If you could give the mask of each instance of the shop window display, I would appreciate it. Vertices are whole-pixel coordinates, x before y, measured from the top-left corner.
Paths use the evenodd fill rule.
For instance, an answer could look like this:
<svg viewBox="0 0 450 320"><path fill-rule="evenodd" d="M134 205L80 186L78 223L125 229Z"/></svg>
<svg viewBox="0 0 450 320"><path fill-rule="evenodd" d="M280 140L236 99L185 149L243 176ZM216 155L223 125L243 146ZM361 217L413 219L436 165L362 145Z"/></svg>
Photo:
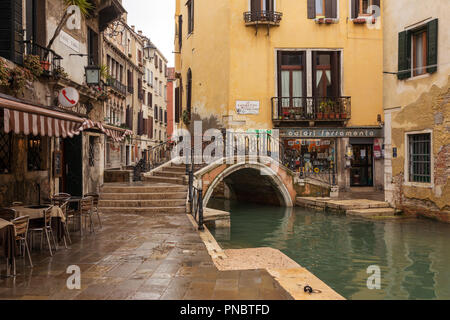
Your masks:
<svg viewBox="0 0 450 320"><path fill-rule="evenodd" d="M288 139L284 141L285 153L285 165L296 172L311 174L319 174L325 172L329 172L333 166L335 150L335 141L332 139Z"/></svg>

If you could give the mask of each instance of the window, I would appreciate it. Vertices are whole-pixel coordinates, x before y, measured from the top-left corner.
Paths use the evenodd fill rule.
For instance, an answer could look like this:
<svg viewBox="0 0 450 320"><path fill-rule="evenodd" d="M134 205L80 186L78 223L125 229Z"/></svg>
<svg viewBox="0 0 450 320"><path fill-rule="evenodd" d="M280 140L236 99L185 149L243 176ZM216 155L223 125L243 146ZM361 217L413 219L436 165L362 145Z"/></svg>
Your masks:
<svg viewBox="0 0 450 320"><path fill-rule="evenodd" d="M359 0L360 2L359 11L359 15L363 15L367 14L369 6L371 6L373 1L374 0Z"/></svg>
<svg viewBox="0 0 450 320"><path fill-rule="evenodd" d="M421 75L427 73L425 68L427 64L427 34L426 30L419 30L421 31L414 32L412 36L413 58L413 76Z"/></svg>
<svg viewBox="0 0 450 320"><path fill-rule="evenodd" d="M314 97L338 97L341 95L340 84L340 52L334 51L330 52L314 51L312 52L313 66L312 82L313 84L313 93Z"/></svg>
<svg viewBox="0 0 450 320"><path fill-rule="evenodd" d="M417 76L429 73L433 73L437 71L438 51L438 19L434 19L424 25L412 30L407 30L399 33L398 39L398 71L397 76L399 80L407 79L413 76Z"/></svg>
<svg viewBox="0 0 450 320"><path fill-rule="evenodd" d="M148 106L151 107L152 107L153 103L152 105L152 93L148 92L147 103Z"/></svg>
<svg viewBox="0 0 450 320"><path fill-rule="evenodd" d="M282 98L282 107L299 107L301 102L300 97L304 96L306 89L306 76L304 58L305 60L305 52L291 52L288 51L284 52L279 52L279 91L278 95Z"/></svg>
<svg viewBox="0 0 450 320"><path fill-rule="evenodd" d="M35 136L29 135L28 140L27 164L28 171L36 171L43 170L42 147L42 140L40 136Z"/></svg>
<svg viewBox="0 0 450 320"><path fill-rule="evenodd" d="M194 28L194 0L189 0L186 5L187 5L188 15L188 34L190 34L193 32Z"/></svg>
<svg viewBox="0 0 450 320"><path fill-rule="evenodd" d="M89 165L90 167L94 167L95 165L95 137L93 136L89 136Z"/></svg>
<svg viewBox="0 0 450 320"><path fill-rule="evenodd" d="M89 64L98 65L99 65L99 47L98 34L92 30L93 29L88 28L88 46Z"/></svg>
<svg viewBox="0 0 450 320"><path fill-rule="evenodd" d="M431 181L431 133L425 133L423 134L408 134L408 142L409 164L408 168L409 172L409 182L430 183Z"/></svg>
<svg viewBox="0 0 450 320"><path fill-rule="evenodd" d="M374 14L374 10L373 9L371 13L369 9L372 6L376 6L380 8L381 8L380 0L351 0L351 18L354 19L358 18L360 16L369 16Z"/></svg>
<svg viewBox="0 0 450 320"><path fill-rule="evenodd" d="M0 170L0 174L7 174L11 173L11 167L12 159L11 161L12 153L12 133L4 133L4 128L3 109L0 114Z"/></svg>
<svg viewBox="0 0 450 320"><path fill-rule="evenodd" d="M336 19L338 16L338 0L307 0L307 11L308 19L315 19L319 17L323 17Z"/></svg>
<svg viewBox="0 0 450 320"><path fill-rule="evenodd" d="M274 0L251 0L251 11L257 13L255 12L268 11L274 11Z"/></svg>
<svg viewBox="0 0 450 320"><path fill-rule="evenodd" d="M162 61L162 59L159 59L159 67L161 74L163 72Z"/></svg>
<svg viewBox="0 0 450 320"><path fill-rule="evenodd" d="M157 122L158 119L158 107L159 106L155 105L154 112L154 117Z"/></svg>

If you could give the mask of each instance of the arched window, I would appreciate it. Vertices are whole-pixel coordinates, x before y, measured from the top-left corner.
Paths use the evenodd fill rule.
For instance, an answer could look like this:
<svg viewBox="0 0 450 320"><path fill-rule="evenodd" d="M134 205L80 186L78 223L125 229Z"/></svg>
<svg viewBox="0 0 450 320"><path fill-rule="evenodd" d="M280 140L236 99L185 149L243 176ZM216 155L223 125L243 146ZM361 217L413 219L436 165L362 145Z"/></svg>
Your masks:
<svg viewBox="0 0 450 320"><path fill-rule="evenodd" d="M187 103L186 101L187 106L187 110L190 116L191 114L192 96L192 73L190 68L187 73L187 80L186 91L186 95Z"/></svg>

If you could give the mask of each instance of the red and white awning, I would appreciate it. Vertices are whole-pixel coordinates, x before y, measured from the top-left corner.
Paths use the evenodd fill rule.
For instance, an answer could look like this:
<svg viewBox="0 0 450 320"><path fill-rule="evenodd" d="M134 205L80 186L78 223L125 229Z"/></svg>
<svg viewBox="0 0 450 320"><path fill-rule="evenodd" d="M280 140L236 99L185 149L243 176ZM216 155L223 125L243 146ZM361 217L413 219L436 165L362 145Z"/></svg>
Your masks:
<svg viewBox="0 0 450 320"><path fill-rule="evenodd" d="M97 129L99 130L117 142L123 141L126 136L132 134L132 131L105 125L105 126L98 122L57 111L35 106L12 100L7 99L0 97L0 107L4 107L4 130L6 133L13 132L17 134L22 133L26 135L30 134L53 137L71 138L75 135L79 135L83 131L87 129Z"/></svg>
<svg viewBox="0 0 450 320"><path fill-rule="evenodd" d="M119 128L116 128L108 125L104 125L101 123L93 121L88 119L83 119L85 120L81 127L80 128L81 132L82 130L91 129L97 129L104 133L106 135L111 138L116 142L120 142L124 140L126 136L132 135L134 133L130 130L123 129Z"/></svg>

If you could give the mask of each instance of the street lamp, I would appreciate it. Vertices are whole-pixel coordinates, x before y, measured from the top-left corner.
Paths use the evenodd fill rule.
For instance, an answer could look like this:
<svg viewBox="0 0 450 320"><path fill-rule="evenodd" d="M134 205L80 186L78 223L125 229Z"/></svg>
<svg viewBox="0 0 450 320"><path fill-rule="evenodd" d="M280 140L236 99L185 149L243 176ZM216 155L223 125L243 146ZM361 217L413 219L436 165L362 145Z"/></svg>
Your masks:
<svg viewBox="0 0 450 320"><path fill-rule="evenodd" d="M90 66L86 66L85 69L86 81L87 85L100 85L101 76L100 67L95 65L88 65Z"/></svg>
<svg viewBox="0 0 450 320"><path fill-rule="evenodd" d="M154 43L148 42L144 48L144 54L145 54L147 58L151 60L154 56L155 52L157 48L152 44Z"/></svg>

